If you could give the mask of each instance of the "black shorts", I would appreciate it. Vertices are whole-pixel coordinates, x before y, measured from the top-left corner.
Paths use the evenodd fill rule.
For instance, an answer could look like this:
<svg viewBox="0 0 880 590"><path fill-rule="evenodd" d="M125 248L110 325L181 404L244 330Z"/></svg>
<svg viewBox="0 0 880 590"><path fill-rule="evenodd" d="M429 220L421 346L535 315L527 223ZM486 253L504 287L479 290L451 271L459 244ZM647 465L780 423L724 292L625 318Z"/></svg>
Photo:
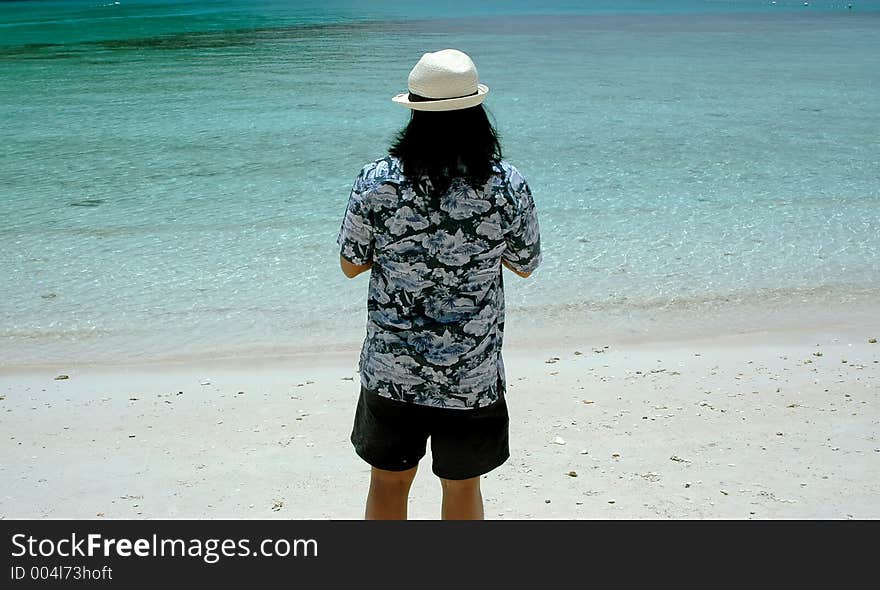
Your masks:
<svg viewBox="0 0 880 590"><path fill-rule="evenodd" d="M509 423L508 410L503 392L497 401L488 406L472 409L440 408L393 400L361 387L350 439L358 455L373 467L391 471L401 471L414 468L425 455L427 440L430 436L433 461L432 470L439 477L452 480L467 479L485 474L504 463L509 457L508 433Z"/></svg>

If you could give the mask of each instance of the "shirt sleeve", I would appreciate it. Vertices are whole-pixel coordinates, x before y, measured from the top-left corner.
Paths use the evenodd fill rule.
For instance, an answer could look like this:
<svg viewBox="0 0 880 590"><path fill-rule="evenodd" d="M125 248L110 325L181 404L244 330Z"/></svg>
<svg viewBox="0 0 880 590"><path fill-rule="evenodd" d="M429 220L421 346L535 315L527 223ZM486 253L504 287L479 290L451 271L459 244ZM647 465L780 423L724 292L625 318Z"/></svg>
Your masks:
<svg viewBox="0 0 880 590"><path fill-rule="evenodd" d="M510 223L505 234L506 247L502 256L513 268L520 272L529 273L535 270L539 265L542 258L539 228L536 209L530 188L526 181L516 169L512 169L509 180L512 193L515 198L515 202L511 204L512 210L510 217Z"/></svg>
<svg viewBox="0 0 880 590"><path fill-rule="evenodd" d="M365 203L365 197L367 193L364 181L366 174L366 167L361 172L353 184L348 203L340 230L337 239L337 243L340 247L341 256L350 262L357 265L363 265L372 261L374 245L374 236L371 213Z"/></svg>

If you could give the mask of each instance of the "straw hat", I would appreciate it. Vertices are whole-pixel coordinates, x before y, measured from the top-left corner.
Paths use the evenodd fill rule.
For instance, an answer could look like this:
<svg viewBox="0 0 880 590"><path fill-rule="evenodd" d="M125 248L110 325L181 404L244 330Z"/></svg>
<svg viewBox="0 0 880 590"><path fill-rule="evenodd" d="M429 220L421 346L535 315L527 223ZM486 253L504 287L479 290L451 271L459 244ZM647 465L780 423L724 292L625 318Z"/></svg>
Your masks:
<svg viewBox="0 0 880 590"><path fill-rule="evenodd" d="M482 103L489 91L487 86L478 82L478 74L474 63L468 55L456 49L444 49L440 51L425 53L410 72L408 79L408 93L401 93L391 98L393 102L415 110L430 111L447 111L468 108Z"/></svg>

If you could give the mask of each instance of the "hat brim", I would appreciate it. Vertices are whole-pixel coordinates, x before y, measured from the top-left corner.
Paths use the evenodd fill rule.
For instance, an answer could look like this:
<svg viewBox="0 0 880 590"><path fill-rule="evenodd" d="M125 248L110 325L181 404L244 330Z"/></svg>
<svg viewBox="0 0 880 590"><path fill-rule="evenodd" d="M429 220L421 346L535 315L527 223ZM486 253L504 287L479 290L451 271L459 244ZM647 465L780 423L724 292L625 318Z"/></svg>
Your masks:
<svg viewBox="0 0 880 590"><path fill-rule="evenodd" d="M472 107L482 103L490 90L485 84L478 84L477 94L468 96L448 99L444 99L421 101L410 101L408 97L410 93L401 93L391 98L393 102L414 110L427 111L445 111L462 109Z"/></svg>

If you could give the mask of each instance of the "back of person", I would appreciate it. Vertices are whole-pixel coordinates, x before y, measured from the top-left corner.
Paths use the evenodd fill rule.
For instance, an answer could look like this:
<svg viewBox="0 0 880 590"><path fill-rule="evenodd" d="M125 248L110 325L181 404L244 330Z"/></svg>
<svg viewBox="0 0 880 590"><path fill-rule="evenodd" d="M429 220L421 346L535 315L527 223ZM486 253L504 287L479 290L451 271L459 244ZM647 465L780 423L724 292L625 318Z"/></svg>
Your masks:
<svg viewBox="0 0 880 590"><path fill-rule="evenodd" d="M502 158L499 139L482 106L489 87L478 83L476 68L468 55L453 49L424 54L409 75L408 90L391 100L412 110L412 116L385 156L365 165L354 181L337 241L340 246L340 266L349 279L369 270L366 335L359 359L360 390L351 437L356 453L373 467L365 514L368 519L405 518L409 488L430 437L434 472L440 479L443 491L442 518L483 518L479 478L509 459L505 369L501 354L504 326L503 265L521 277L527 277L541 262L539 227L530 187L518 169Z"/></svg>
<svg viewBox="0 0 880 590"><path fill-rule="evenodd" d="M399 158L389 155L365 166L354 183L343 229L354 238L343 243L342 255L355 263L373 262L369 285L367 334L359 363L363 385L383 396L412 403L451 408L475 408L495 403L504 387L505 376L501 352L504 318L502 258L523 274L534 269L540 261L537 220L529 186L516 168L505 160L492 163L492 174L483 186L472 186L464 177L453 177L443 194L434 193L430 179L408 179Z"/></svg>

